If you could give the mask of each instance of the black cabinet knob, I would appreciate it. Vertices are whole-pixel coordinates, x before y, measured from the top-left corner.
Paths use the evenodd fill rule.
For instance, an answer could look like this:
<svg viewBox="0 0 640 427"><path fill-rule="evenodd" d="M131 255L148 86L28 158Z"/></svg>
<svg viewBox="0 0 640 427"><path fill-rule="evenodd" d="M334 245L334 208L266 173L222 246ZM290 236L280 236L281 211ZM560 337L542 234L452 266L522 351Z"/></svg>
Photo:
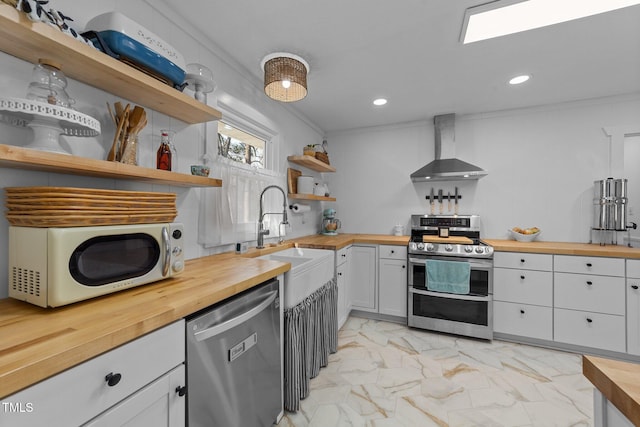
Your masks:
<svg viewBox="0 0 640 427"><path fill-rule="evenodd" d="M523 314L525 314L525 311L522 309L520 309L520 313Z"/></svg>
<svg viewBox="0 0 640 427"><path fill-rule="evenodd" d="M594 283L591 281L587 281L586 284L590 286Z"/></svg>
<svg viewBox="0 0 640 427"><path fill-rule="evenodd" d="M402 268L404 269L407 267L404 265L402 265Z"/></svg>
<svg viewBox="0 0 640 427"><path fill-rule="evenodd" d="M175 390L178 395L178 396L182 397L186 395L187 391L187 390L186 386L178 386Z"/></svg>
<svg viewBox="0 0 640 427"><path fill-rule="evenodd" d="M340 272L337 274L340 276L342 276L342 273Z"/></svg>
<svg viewBox="0 0 640 427"><path fill-rule="evenodd" d="M122 375L119 373L109 373L109 374L105 376L105 382L106 380L108 386L112 387L116 385L121 381Z"/></svg>
<svg viewBox="0 0 640 427"><path fill-rule="evenodd" d="M521 259L520 261L521 263L525 263L525 259Z"/></svg>
<svg viewBox="0 0 640 427"><path fill-rule="evenodd" d="M524 280L526 278L524 277L526 276L522 275L520 276L521 280Z"/></svg>
<svg viewBox="0 0 640 427"><path fill-rule="evenodd" d="M591 266L592 268L592 264L590 263L586 263L586 266L590 268Z"/></svg>
<svg viewBox="0 0 640 427"><path fill-rule="evenodd" d="M637 285L631 285L631 288L635 290L638 290L639 288L639 286Z"/></svg>
<svg viewBox="0 0 640 427"><path fill-rule="evenodd" d="M586 320L588 323L592 323L594 321L590 318L586 318Z"/></svg>
<svg viewBox="0 0 640 427"><path fill-rule="evenodd" d="M393 250L391 250L391 254L394 254L396 252Z"/></svg>

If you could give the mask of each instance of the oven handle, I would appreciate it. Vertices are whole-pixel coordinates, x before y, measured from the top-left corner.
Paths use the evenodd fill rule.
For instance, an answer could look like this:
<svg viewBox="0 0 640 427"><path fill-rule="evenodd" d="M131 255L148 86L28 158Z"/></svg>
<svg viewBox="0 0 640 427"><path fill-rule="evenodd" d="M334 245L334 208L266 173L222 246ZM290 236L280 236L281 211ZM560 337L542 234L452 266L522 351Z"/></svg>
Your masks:
<svg viewBox="0 0 640 427"><path fill-rule="evenodd" d="M471 268L479 270L491 270L493 267L493 262L489 260L484 261L480 260L472 259L466 259L462 261L458 259L452 262L466 262L470 264ZM421 258L423 259L415 258L409 258L409 264L424 265L428 258Z"/></svg>
<svg viewBox="0 0 640 427"><path fill-rule="evenodd" d="M411 293L428 296L461 300L476 301L491 301L491 295L485 296L474 296L457 294L437 292L427 291L418 290L412 287L409 287L409 292Z"/></svg>

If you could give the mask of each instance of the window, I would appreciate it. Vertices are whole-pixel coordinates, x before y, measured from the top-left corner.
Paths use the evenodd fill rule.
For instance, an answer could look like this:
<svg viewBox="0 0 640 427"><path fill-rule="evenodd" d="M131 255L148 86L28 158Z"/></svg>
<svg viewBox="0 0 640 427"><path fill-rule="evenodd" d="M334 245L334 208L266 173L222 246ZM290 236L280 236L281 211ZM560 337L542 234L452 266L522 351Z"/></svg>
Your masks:
<svg viewBox="0 0 640 427"><path fill-rule="evenodd" d="M218 155L227 158L236 162L246 164L259 169L264 169L266 162L265 156L266 152L265 147L266 141L221 121L218 121Z"/></svg>

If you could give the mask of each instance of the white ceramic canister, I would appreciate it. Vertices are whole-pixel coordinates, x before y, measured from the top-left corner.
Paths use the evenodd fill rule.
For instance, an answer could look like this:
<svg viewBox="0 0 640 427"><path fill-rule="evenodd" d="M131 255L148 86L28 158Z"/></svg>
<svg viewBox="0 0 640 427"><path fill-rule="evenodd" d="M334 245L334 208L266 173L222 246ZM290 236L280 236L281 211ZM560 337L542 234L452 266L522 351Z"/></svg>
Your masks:
<svg viewBox="0 0 640 427"><path fill-rule="evenodd" d="M314 181L313 177L309 176L299 176L297 179L297 190L298 194L313 194L314 186Z"/></svg>

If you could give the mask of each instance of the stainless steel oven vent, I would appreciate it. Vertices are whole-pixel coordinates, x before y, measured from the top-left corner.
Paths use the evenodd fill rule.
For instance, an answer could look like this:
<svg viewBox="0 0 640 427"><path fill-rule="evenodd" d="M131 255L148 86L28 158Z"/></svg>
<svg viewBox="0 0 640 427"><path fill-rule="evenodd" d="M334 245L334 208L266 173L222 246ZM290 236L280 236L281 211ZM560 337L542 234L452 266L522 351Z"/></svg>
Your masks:
<svg viewBox="0 0 640 427"><path fill-rule="evenodd" d="M484 169L456 158L442 158L442 148L445 147L451 155L455 155L455 114L447 114L434 117L435 145L435 160L434 160L410 175L412 181L417 182L436 181L459 180L476 180L488 174Z"/></svg>

